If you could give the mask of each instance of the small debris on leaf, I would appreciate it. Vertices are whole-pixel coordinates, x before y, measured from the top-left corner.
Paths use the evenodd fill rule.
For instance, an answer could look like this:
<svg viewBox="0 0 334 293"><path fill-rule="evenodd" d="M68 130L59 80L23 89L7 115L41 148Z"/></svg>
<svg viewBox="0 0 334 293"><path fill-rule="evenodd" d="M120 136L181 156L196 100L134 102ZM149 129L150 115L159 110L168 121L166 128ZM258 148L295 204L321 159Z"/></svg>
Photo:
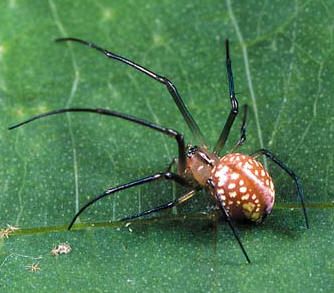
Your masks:
<svg viewBox="0 0 334 293"><path fill-rule="evenodd" d="M36 263L34 263L30 265L25 266L26 269L31 272L36 272L40 270L41 270L41 269L38 262Z"/></svg>
<svg viewBox="0 0 334 293"><path fill-rule="evenodd" d="M9 238L10 235L16 231L20 229L19 228L14 226L12 226L8 224L7 223L7 228L1 229L0 232L0 239L7 238Z"/></svg>
<svg viewBox="0 0 334 293"><path fill-rule="evenodd" d="M70 245L67 243L60 243L51 250L51 255L56 256L60 255L61 254L66 254L70 253L72 249Z"/></svg>
<svg viewBox="0 0 334 293"><path fill-rule="evenodd" d="M125 227L127 227L130 233L133 232L132 228L129 226L133 223L129 222L127 222L125 225Z"/></svg>

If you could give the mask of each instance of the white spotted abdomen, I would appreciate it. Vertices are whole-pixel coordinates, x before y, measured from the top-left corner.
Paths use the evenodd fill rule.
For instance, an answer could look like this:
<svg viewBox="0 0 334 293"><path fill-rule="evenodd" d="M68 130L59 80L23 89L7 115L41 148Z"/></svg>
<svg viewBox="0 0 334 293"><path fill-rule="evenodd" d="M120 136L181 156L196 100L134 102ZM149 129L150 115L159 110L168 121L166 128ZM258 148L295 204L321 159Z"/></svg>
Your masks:
<svg viewBox="0 0 334 293"><path fill-rule="evenodd" d="M212 169L212 181L214 185L213 194L216 200L220 200L231 218L237 220L242 220L246 219L257 222L261 221L265 216L271 212L275 198L275 193L272 179L261 163L250 156L237 153L231 153L221 158L216 166Z"/></svg>

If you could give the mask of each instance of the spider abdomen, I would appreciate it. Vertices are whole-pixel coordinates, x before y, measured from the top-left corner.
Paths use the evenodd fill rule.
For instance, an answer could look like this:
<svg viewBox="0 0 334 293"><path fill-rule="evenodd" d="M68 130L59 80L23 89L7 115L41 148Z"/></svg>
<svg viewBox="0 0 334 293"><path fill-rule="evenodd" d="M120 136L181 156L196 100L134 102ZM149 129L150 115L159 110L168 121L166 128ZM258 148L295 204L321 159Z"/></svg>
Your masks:
<svg viewBox="0 0 334 293"><path fill-rule="evenodd" d="M260 162L250 156L238 153L230 153L220 159L216 166L212 171L212 181L215 185L213 190L215 199L221 201L226 211L232 219L239 220L248 220L256 222L260 222L266 215L270 214L274 203L275 195L274 186L271 177Z"/></svg>

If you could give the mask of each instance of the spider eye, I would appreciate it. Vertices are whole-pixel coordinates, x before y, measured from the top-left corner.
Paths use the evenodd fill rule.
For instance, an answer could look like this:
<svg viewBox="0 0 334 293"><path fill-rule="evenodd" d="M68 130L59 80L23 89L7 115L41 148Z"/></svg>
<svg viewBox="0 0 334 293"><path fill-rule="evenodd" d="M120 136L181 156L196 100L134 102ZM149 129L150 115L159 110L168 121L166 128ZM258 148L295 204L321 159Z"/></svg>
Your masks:
<svg viewBox="0 0 334 293"><path fill-rule="evenodd" d="M189 147L186 154L188 156L186 157L191 157L198 151L198 147L196 146L189 146Z"/></svg>

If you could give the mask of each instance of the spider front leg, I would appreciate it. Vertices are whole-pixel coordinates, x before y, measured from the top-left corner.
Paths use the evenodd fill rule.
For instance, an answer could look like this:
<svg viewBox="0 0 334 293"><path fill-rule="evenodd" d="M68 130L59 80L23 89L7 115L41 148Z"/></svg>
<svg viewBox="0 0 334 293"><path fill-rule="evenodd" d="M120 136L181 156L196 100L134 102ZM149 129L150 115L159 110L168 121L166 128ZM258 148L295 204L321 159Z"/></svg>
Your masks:
<svg viewBox="0 0 334 293"><path fill-rule="evenodd" d="M183 186L189 186L188 182L182 177L176 174L169 172L161 172L153 175L148 176L131 182L114 187L108 189L101 194L95 197L91 200L89 201L83 206L80 209L74 217L71 222L68 228L68 230L70 230L78 217L79 217L82 212L88 208L88 207L104 197L109 196L117 192L137 186L141 185L161 179L170 180L174 181Z"/></svg>
<svg viewBox="0 0 334 293"><path fill-rule="evenodd" d="M230 131L234 121L238 113L238 102L236 98L234 87L234 82L231 62L229 48L229 42L226 38L225 42L226 54L226 65L228 81L231 106L232 107L229 115L225 123L224 127L216 144L213 151L217 154L219 154L226 142Z"/></svg>
<svg viewBox="0 0 334 293"><path fill-rule="evenodd" d="M175 103L195 138L199 140L201 144L205 144L205 139L200 129L187 108L182 99L175 85L168 79L126 58L116 54L112 52L102 48L91 42L88 42L84 40L72 37L68 37L64 38L59 38L54 41L59 42L64 42L69 41L76 42L94 49L100 52L109 58L116 60L129 66L145 74L151 78L165 85L168 91L172 97Z"/></svg>
<svg viewBox="0 0 334 293"><path fill-rule="evenodd" d="M118 112L106 109L96 108L98 109L84 108L69 108L65 109L60 109L40 114L32 117L24 121L14 125L7 129L12 130L39 119L68 112L85 112L116 117L133 123L138 124L151 129L162 133L168 136L175 138L178 146L178 174L181 175L183 174L186 167L185 147L184 138L182 134L172 129L163 127L142 119L133 116Z"/></svg>
<svg viewBox="0 0 334 293"><path fill-rule="evenodd" d="M301 181L299 177L284 163L277 158L273 153L268 150L265 149L261 149L251 154L251 156L256 157L260 155L264 155L275 163L282 169L294 180L297 190L298 196L301 202L303 212L304 216L305 222L306 227L309 228L309 223L305 205L304 198L304 194Z"/></svg>

